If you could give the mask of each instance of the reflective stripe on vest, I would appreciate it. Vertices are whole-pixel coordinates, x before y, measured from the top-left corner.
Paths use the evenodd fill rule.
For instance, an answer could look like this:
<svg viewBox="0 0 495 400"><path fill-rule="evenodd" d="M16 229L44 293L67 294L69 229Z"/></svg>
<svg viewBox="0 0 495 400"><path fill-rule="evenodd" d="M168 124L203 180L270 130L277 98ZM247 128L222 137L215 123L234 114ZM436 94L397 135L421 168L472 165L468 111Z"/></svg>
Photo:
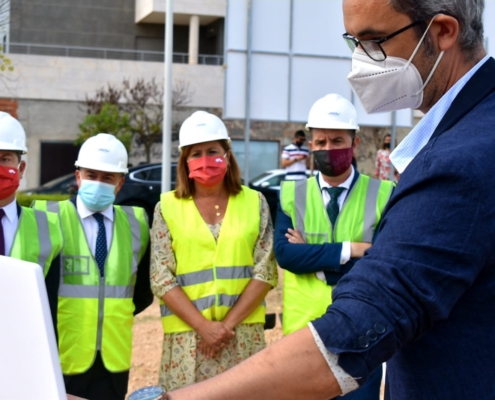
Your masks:
<svg viewBox="0 0 495 400"><path fill-rule="evenodd" d="M39 265L43 268L44 276L46 276L53 260L60 252L63 246L63 239L58 216L52 213L48 213L43 211L22 207L18 227L10 253L10 257L35 263ZM37 241L32 239L37 237Z"/></svg>
<svg viewBox="0 0 495 400"><path fill-rule="evenodd" d="M281 206L284 212L291 217L293 225L302 233L307 243L311 244L338 243L346 241L357 242L371 242L376 228L392 191L393 182L375 180L361 174L348 194L334 226L330 223L323 201L316 176L305 181L289 182L283 182L281 193ZM315 274L308 274L296 275L284 270L284 320L283 326L284 334L288 334L306 326L308 322L317 318L324 314L331 303L332 288L317 278Z"/></svg>
<svg viewBox="0 0 495 400"><path fill-rule="evenodd" d="M105 367L112 372L127 371L130 367L132 340L132 332L134 305L132 301L137 270L138 265L146 249L149 239L149 229L143 209L135 207L124 207L114 206L114 219L111 244L105 265L105 276L101 277L97 266L88 244L84 230L75 207L69 200L58 203L36 202L36 206L44 207L60 214L63 228L67 238L62 255L61 264L61 281L59 291L58 324L60 358L64 374L79 374L89 369L93 363L97 350L101 351Z"/></svg>
<svg viewBox="0 0 495 400"><path fill-rule="evenodd" d="M258 193L244 186L240 194L230 197L217 244L192 199L177 199L174 192L162 194L161 201L162 215L168 226L173 239L172 246L177 263L176 274L177 282L194 305L207 319L221 321L234 305L253 276L253 254L256 241L259 235L260 213L260 202ZM193 330L190 326L176 316L162 301L161 306L162 323L165 333L181 332ZM265 308L263 304L242 322L244 323L264 323Z"/></svg>

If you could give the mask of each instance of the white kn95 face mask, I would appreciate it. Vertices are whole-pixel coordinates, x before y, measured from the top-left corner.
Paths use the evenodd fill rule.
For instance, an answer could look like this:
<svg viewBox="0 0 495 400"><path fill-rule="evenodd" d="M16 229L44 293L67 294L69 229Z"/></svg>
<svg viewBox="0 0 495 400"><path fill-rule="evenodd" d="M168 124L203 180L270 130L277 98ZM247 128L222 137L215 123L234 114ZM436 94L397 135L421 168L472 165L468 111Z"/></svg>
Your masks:
<svg viewBox="0 0 495 400"><path fill-rule="evenodd" d="M428 77L424 83L419 72L412 62L422 43L434 19L433 18L414 51L409 60L396 57L388 57L383 61L374 61L362 50L358 48L354 51L352 59L352 70L348 77L349 82L362 103L367 113L377 113L395 111L408 108L418 109L423 101L423 92L437 68L443 56L444 50L440 53Z"/></svg>

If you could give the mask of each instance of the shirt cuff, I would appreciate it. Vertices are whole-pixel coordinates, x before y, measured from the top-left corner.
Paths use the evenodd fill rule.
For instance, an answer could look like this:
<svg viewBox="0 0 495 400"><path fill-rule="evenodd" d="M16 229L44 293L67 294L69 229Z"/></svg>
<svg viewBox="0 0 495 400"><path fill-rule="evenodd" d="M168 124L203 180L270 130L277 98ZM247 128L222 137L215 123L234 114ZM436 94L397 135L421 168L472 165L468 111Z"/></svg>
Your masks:
<svg viewBox="0 0 495 400"><path fill-rule="evenodd" d="M341 265L345 264L350 260L351 256L351 242L342 242L341 260L340 261Z"/></svg>
<svg viewBox="0 0 495 400"><path fill-rule="evenodd" d="M309 328L320 351L327 363L329 367L336 379L340 387L342 396L347 394L359 388L357 381L352 377L343 369L338 364L338 356L327 350L320 337L318 333L311 323L308 323Z"/></svg>
<svg viewBox="0 0 495 400"><path fill-rule="evenodd" d="M324 271L319 271L317 272L316 273L316 277L320 280L326 283L326 277Z"/></svg>

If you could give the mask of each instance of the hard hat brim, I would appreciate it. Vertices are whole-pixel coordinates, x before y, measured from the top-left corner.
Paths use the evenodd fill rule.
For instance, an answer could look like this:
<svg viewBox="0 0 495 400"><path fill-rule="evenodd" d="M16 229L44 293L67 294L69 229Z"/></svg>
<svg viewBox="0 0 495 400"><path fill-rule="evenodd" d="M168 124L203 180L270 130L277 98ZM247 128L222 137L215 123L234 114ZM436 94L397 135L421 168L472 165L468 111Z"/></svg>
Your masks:
<svg viewBox="0 0 495 400"><path fill-rule="evenodd" d="M305 128L309 131L311 129L321 129L340 130L340 129L347 130L352 130L359 131L359 127L358 125L354 125L342 123L332 123L332 127L326 126L320 126L317 124L314 125L306 124Z"/></svg>
<svg viewBox="0 0 495 400"><path fill-rule="evenodd" d="M184 147L191 146L197 144L210 142L215 141L219 141L226 140L230 145L231 141L230 137L226 137L228 138L213 138L205 140L183 144L184 145L179 145L178 147L181 152Z"/></svg>
<svg viewBox="0 0 495 400"><path fill-rule="evenodd" d="M21 147L13 145L8 143L2 142L0 142L0 150L7 151L9 151L22 152L23 156L25 154L27 154L27 148L25 147Z"/></svg>
<svg viewBox="0 0 495 400"><path fill-rule="evenodd" d="M111 164L98 162L94 163L87 163L76 161L75 166L79 168L84 168L99 171L113 173L118 173L127 174L128 172L128 168L123 168L115 167L117 166Z"/></svg>

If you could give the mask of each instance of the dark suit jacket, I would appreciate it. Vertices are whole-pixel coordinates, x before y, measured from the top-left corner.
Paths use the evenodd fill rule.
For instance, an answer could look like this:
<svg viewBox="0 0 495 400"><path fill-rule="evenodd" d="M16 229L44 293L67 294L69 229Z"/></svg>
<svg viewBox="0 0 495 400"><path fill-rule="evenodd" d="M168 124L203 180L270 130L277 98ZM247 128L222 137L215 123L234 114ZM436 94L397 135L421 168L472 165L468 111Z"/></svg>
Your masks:
<svg viewBox="0 0 495 400"><path fill-rule="evenodd" d="M134 315L136 315L148 307L153 301L153 295L150 286L150 242L149 242L142 259L138 266L135 286L133 300L135 307ZM54 261L45 279L53 319L56 328L56 313L58 302L58 292L60 280L60 262L55 262L60 259L58 257ZM76 198L69 199L77 209Z"/></svg>
<svg viewBox="0 0 495 400"><path fill-rule="evenodd" d="M356 260L352 259L342 266L341 264L342 243L326 243L322 245L306 244L291 244L285 236L289 228L294 229L291 217L285 214L279 200L278 205L276 222L274 232L274 243L276 259L280 267L289 271L295 274L315 273L320 271L324 272L328 285L335 285L343 275L350 271ZM359 172L355 169L355 174L347 194L348 195L359 177Z"/></svg>
<svg viewBox="0 0 495 400"><path fill-rule="evenodd" d="M387 360L387 382L389 398L395 400L495 399L495 393L495 293L495 175L491 166L495 158L495 60L489 59L470 80L456 98L431 139L406 169L385 212L375 243L366 256L355 264L354 268L342 278L333 293L333 304L324 316L314 323L328 350L340 355L339 364L362 384L373 370Z"/></svg>

